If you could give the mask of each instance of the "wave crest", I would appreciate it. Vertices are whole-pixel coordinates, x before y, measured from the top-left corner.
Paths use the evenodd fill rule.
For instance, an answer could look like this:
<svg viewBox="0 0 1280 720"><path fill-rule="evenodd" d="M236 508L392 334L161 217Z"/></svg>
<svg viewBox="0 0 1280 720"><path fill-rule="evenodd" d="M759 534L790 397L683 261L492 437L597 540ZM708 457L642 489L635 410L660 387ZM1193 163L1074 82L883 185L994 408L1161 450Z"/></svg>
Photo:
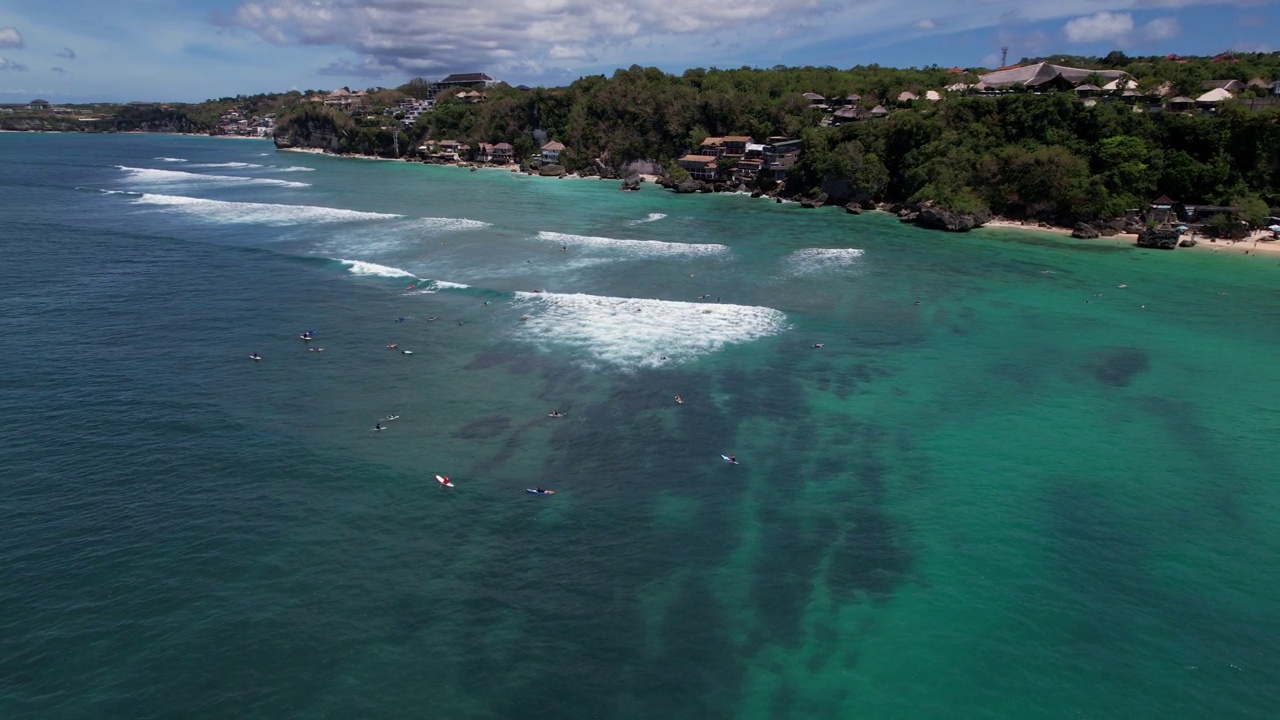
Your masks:
<svg viewBox="0 0 1280 720"><path fill-rule="evenodd" d="M397 219L404 216L317 206L222 201L162 194L144 193L133 200L134 204L159 206L219 223L232 224L257 224L273 226L286 226L316 223L333 223L372 220Z"/></svg>
<svg viewBox="0 0 1280 720"><path fill-rule="evenodd" d="M729 247L719 244L706 244L684 243L648 240L624 239L577 235L545 231L541 231L537 234L536 239L564 245L571 245L609 251L619 251L636 257L685 256L711 255L726 252Z"/></svg>
<svg viewBox="0 0 1280 720"><path fill-rule="evenodd" d="M181 171L119 166L115 166L125 172L129 181L150 185L177 184L229 185L236 184L267 185L298 188L309 187L309 183L294 182L272 178L214 175Z"/></svg>

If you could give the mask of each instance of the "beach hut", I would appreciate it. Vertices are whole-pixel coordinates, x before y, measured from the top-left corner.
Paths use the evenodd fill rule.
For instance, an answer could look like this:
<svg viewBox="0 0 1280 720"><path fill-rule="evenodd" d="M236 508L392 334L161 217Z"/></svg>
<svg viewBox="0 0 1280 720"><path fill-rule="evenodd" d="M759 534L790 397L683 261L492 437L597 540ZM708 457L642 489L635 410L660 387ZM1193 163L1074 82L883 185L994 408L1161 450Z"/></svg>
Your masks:
<svg viewBox="0 0 1280 720"><path fill-rule="evenodd" d="M882 105L877 105L870 111L870 115L874 118L882 118L888 115L889 111Z"/></svg>
<svg viewBox="0 0 1280 720"><path fill-rule="evenodd" d="M1172 111L1182 111L1194 109L1195 101L1188 97L1184 96L1177 96L1167 101L1166 105L1166 109Z"/></svg>
<svg viewBox="0 0 1280 720"><path fill-rule="evenodd" d="M1083 98L1096 96L1101 92L1101 88L1095 85L1086 83L1076 87L1075 91L1078 97Z"/></svg>

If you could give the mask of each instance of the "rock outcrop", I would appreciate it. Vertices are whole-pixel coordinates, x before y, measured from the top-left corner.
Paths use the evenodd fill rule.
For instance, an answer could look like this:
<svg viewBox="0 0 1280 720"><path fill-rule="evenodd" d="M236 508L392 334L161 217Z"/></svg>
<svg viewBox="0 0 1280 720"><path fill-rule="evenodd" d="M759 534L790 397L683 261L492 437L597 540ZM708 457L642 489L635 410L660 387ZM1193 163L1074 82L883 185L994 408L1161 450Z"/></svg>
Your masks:
<svg viewBox="0 0 1280 720"><path fill-rule="evenodd" d="M626 178L621 184L620 189L626 191L635 191L639 189L642 179L639 175L633 175Z"/></svg>
<svg viewBox="0 0 1280 720"><path fill-rule="evenodd" d="M543 164L538 169L539 175L546 177L557 177L564 176L567 171L564 166L556 164Z"/></svg>
<svg viewBox="0 0 1280 720"><path fill-rule="evenodd" d="M821 183L821 192L827 196L829 204L844 206L851 202L865 205L871 202L871 195L866 189L853 186L846 177L835 175L828 175Z"/></svg>
<svg viewBox="0 0 1280 720"><path fill-rule="evenodd" d="M710 188L704 189L705 183L695 179L687 179L675 183L672 188L675 192L681 194L703 192L709 192Z"/></svg>
<svg viewBox="0 0 1280 720"><path fill-rule="evenodd" d="M991 219L990 213L984 210L970 213L953 211L938 206L930 200L920 204L914 220L916 224L926 227L945 230L953 232L964 232L981 226Z"/></svg>
<svg viewBox="0 0 1280 720"><path fill-rule="evenodd" d="M1100 237L1100 233L1096 227L1084 222L1078 222L1075 226L1071 234L1072 238L1087 239L1094 239Z"/></svg>
<svg viewBox="0 0 1280 720"><path fill-rule="evenodd" d="M813 209L822 207L827 201L829 196L824 191L813 198L805 198L801 199L801 206L805 208Z"/></svg>
<svg viewBox="0 0 1280 720"><path fill-rule="evenodd" d="M1142 231L1138 236L1136 244L1140 247L1159 249L1174 249L1178 246L1179 236L1176 230L1169 228L1155 228Z"/></svg>
<svg viewBox="0 0 1280 720"><path fill-rule="evenodd" d="M863 213L863 208L861 204L856 202L849 202L844 207L845 211L850 214L859 215Z"/></svg>

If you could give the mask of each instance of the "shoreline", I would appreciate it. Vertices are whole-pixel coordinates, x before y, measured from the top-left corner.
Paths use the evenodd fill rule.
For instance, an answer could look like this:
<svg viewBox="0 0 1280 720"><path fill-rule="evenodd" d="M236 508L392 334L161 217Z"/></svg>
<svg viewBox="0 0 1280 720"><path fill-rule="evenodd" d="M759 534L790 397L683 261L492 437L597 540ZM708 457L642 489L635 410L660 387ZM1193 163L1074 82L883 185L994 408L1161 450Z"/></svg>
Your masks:
<svg viewBox="0 0 1280 720"><path fill-rule="evenodd" d="M1244 239L1237 241L1216 241L1206 238L1197 238L1197 244L1190 247L1180 247L1175 249L1182 250L1219 252L1249 255L1280 254L1280 241L1270 240L1272 232L1264 230L1254 232ZM1043 233L1087 243L1108 243L1113 245L1136 246L1137 235L1132 233L1122 233L1112 236L1102 236L1095 238L1073 238L1071 229L1051 226L1031 225L1005 218L996 218L980 227L1001 230L1014 230Z"/></svg>
<svg viewBox="0 0 1280 720"><path fill-rule="evenodd" d="M597 176L584 176L574 173L558 176L546 176L522 171L518 164L490 165L457 162L443 163L426 163L419 161L350 153L335 153L322 148L277 148L276 151L306 153L361 160L372 160L390 162L403 162L442 167L450 167L472 171L502 171L537 178L587 180L610 180L621 183L622 178L605 178ZM1073 238L1071 228L1026 223L1001 217L996 217L974 230L988 229L1021 231L1046 234L1086 243L1106 243L1118 246L1136 247L1137 234L1119 233L1113 236L1100 236L1096 238ZM1220 252L1247 255L1280 254L1280 241L1266 240L1272 235L1268 230L1256 231L1244 240L1216 242L1206 239L1198 239L1197 244L1188 248L1175 248L1204 252ZM651 174L637 173L644 183L656 184L660 178ZM785 199L782 204L793 202Z"/></svg>

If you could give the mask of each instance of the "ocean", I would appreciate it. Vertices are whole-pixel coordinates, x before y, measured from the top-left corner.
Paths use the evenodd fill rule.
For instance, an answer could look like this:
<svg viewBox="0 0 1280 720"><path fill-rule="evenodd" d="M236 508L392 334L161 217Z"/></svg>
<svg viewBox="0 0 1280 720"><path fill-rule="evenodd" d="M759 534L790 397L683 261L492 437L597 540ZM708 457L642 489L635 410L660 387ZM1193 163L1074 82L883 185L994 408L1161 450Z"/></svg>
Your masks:
<svg viewBox="0 0 1280 720"><path fill-rule="evenodd" d="M998 228L954 235L908 227L887 214L850 215L735 195L675 195L650 185L626 194L614 183L277 152L269 142L176 136L0 134L0 332L4 349L0 412L0 718L26 718L1204 718L1273 717L1280 702L1280 667L1271 655L1280 632L1280 449L1280 313L1277 257L1183 251L1159 252Z"/></svg>

